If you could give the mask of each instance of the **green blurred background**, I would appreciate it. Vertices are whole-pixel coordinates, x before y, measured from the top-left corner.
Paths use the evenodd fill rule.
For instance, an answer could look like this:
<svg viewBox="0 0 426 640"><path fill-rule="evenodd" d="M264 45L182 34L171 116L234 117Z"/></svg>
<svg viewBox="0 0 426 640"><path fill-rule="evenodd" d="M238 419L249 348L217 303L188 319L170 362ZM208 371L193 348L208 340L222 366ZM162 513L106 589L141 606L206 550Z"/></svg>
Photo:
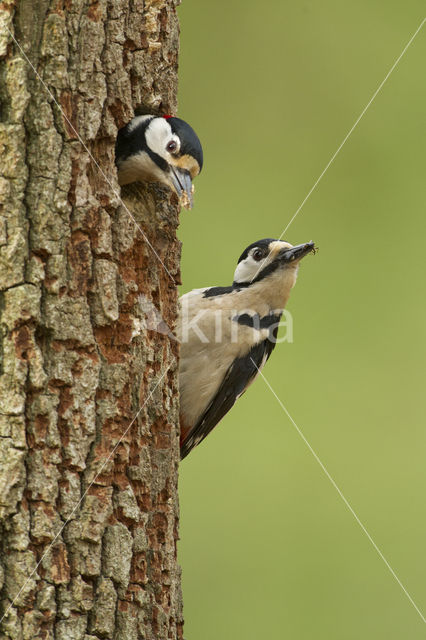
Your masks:
<svg viewBox="0 0 426 640"><path fill-rule="evenodd" d="M426 300L425 293L425 89L426 24L292 225L285 239L293 243L315 240L321 252L304 260L288 306L294 318L294 344L279 344L263 372L422 612L426 610L425 551L426 518L425 411ZM237 258L246 245L262 237L279 236L425 15L424 1L302 2L215 1L185 0L180 8L181 36L179 114L199 132L205 151L205 168L196 182L195 209L181 214L180 238L183 242L182 292L201 286L230 284ZM264 383L260 378L214 431L182 464L180 480L181 510L180 562L183 568L185 640L326 639L423 639L425 625Z"/></svg>

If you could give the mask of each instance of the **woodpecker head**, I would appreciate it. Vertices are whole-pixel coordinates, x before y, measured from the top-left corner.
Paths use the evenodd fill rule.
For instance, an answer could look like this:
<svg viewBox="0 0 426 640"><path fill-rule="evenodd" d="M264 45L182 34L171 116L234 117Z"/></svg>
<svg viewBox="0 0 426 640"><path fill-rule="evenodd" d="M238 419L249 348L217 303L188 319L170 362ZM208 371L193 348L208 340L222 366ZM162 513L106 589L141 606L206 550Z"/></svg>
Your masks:
<svg viewBox="0 0 426 640"><path fill-rule="evenodd" d="M273 291L279 288L286 299L296 281L299 263L304 256L316 250L313 241L295 246L283 241L266 238L249 245L240 256L237 267L235 271L233 287L238 288L255 287L258 282L264 292L270 287Z"/></svg>
<svg viewBox="0 0 426 640"><path fill-rule="evenodd" d="M174 190L187 208L192 208L192 180L200 173L203 163L203 153L200 141L193 129L184 121L176 117L166 116L142 115L135 117L123 128L119 130L116 145L116 163L118 170L118 179L120 186L137 181L161 182Z"/></svg>

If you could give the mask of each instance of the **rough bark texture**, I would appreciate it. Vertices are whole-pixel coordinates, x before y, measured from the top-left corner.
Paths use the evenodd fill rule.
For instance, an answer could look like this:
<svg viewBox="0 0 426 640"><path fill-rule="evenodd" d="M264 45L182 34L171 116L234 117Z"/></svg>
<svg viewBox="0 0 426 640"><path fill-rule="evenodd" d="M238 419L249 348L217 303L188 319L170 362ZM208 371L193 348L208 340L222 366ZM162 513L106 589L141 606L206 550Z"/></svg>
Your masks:
<svg viewBox="0 0 426 640"><path fill-rule="evenodd" d="M159 113L176 113L178 34L175 0L6 0L0 3L0 312L0 519L1 547L0 566L1 610L0 638L78 640L109 638L116 640L182 638L182 621L179 567L176 562L178 433L177 346L166 334L149 330L137 303L139 293L154 304L171 328L176 315L180 246L176 239L178 203L168 190L155 187L128 188L123 200L137 222L137 226L119 200L114 161L114 145L117 129L130 119L138 106ZM24 58L26 54L43 80L45 87ZM171 274L166 274L147 238Z"/></svg>

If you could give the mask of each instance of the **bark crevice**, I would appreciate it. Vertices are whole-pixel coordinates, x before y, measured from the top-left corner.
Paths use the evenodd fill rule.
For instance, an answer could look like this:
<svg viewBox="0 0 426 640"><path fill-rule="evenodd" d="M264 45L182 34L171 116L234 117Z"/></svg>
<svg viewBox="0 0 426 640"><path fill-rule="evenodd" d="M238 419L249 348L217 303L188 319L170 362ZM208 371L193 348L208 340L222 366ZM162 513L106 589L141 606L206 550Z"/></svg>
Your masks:
<svg viewBox="0 0 426 640"><path fill-rule="evenodd" d="M182 638L182 607L176 545L178 526L177 470L179 458L178 423L177 343L169 335L148 330L138 300L140 294L156 307L173 332L176 317L180 251L176 235L179 211L176 198L166 189L140 185L124 190L119 200L114 159L116 130L131 118L136 109L176 113L178 28L175 0L129 3L125 0L19 1L19 9L12 0L0 12L0 99L3 117L0 127L1 172L0 177L0 599L0 637L13 639L54 638L61 640ZM44 88L7 30L11 30L48 89Z"/></svg>

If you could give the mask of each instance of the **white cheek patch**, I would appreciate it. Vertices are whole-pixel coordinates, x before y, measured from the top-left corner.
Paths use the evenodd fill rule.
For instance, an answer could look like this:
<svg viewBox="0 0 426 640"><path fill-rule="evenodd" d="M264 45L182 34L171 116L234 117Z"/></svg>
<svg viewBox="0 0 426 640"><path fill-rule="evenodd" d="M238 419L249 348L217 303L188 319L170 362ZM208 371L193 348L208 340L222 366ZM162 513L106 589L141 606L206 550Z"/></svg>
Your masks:
<svg viewBox="0 0 426 640"><path fill-rule="evenodd" d="M167 160L169 155L166 151L166 145L169 140L174 138L170 124L168 123L166 119L158 117L159 118L154 118L147 128L145 136L147 144L151 150L163 158Z"/></svg>
<svg viewBox="0 0 426 640"><path fill-rule="evenodd" d="M171 186L167 180L167 176L152 160L146 152L142 152L129 157L119 163L119 173L118 177L120 186L138 181L161 182Z"/></svg>
<svg viewBox="0 0 426 640"><path fill-rule="evenodd" d="M260 263L256 261L250 256L238 264L234 274L234 282L250 282L253 278L257 272Z"/></svg>

